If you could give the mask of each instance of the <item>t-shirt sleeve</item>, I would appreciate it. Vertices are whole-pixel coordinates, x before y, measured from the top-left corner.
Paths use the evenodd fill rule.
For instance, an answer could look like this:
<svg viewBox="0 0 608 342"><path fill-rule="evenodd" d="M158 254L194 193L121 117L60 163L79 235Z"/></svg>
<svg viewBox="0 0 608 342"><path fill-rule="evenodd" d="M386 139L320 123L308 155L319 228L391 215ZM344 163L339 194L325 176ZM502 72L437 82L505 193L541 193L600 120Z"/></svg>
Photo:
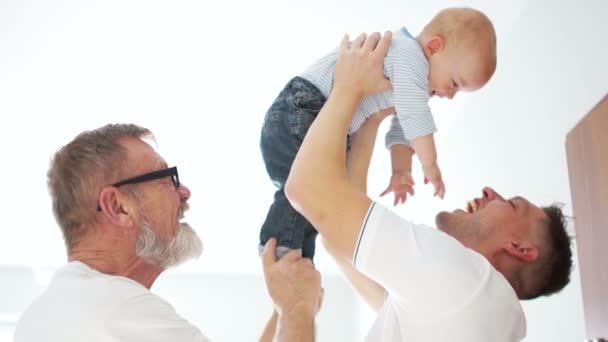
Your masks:
<svg viewBox="0 0 608 342"><path fill-rule="evenodd" d="M488 265L477 255L450 236L434 228L409 222L377 203L372 203L361 228L359 239L354 252L353 261L355 268L384 287L390 295L399 300L402 304L412 307L425 307L431 310L444 309L446 304L459 305L473 296L488 271Z"/></svg>
<svg viewBox="0 0 608 342"><path fill-rule="evenodd" d="M107 332L118 341L147 341L151 342L170 341L199 342L208 342L209 340L203 335L199 329L177 314L173 307L165 301L152 293L147 293L136 296L126 301L116 309L107 322Z"/></svg>

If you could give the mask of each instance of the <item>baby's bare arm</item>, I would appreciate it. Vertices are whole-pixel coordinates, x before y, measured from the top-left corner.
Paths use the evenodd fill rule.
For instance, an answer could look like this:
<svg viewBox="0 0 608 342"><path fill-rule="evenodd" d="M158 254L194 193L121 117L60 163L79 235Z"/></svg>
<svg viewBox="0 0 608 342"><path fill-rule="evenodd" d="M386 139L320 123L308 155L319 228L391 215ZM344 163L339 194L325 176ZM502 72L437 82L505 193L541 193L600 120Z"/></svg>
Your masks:
<svg viewBox="0 0 608 342"><path fill-rule="evenodd" d="M411 144L421 163L423 167L429 167L433 166L437 164L437 154L433 134L429 134L424 136L418 137L411 140Z"/></svg>
<svg viewBox="0 0 608 342"><path fill-rule="evenodd" d="M402 174L411 173L412 160L414 152L413 149L405 145L396 144L391 146L391 156L392 174L398 174L396 173Z"/></svg>
<svg viewBox="0 0 608 342"><path fill-rule="evenodd" d="M431 134L413 139L411 143L420 160L425 178L425 182L428 181L433 185L435 189L434 196L438 196L439 198L443 199L445 192L445 187L440 170L437 163L437 153L435 147L434 139L432 134Z"/></svg>

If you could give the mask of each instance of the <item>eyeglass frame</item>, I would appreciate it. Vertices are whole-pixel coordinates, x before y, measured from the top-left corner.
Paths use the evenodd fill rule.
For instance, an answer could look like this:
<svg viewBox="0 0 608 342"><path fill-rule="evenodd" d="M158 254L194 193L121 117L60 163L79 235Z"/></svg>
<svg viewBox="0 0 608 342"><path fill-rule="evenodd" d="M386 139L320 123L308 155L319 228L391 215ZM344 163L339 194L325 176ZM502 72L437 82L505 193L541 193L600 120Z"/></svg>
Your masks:
<svg viewBox="0 0 608 342"><path fill-rule="evenodd" d="M180 186L179 176L178 174L177 167L173 166L165 169L157 170L126 179L112 184L109 186L115 187L119 187L124 185L135 184L154 180L166 177L171 177L172 182L177 190ZM97 212L101 211L100 205L98 205Z"/></svg>

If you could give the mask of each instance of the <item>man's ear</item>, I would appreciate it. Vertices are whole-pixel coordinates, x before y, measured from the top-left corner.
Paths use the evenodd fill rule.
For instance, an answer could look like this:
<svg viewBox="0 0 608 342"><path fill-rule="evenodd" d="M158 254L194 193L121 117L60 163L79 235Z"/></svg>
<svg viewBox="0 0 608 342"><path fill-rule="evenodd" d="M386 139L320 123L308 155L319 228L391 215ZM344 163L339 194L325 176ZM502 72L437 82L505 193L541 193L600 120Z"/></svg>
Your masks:
<svg viewBox="0 0 608 342"><path fill-rule="evenodd" d="M509 241L504 243L503 248L507 253L523 262L531 263L537 260L539 256L539 252L538 248L529 242L525 241Z"/></svg>
<svg viewBox="0 0 608 342"><path fill-rule="evenodd" d="M445 47L445 43L444 39L440 36L435 35L437 36L432 36L426 43L424 47L429 57L440 51Z"/></svg>
<svg viewBox="0 0 608 342"><path fill-rule="evenodd" d="M114 225L120 227L129 228L135 226L135 222L133 216L132 203L125 198L120 191L120 190L114 187L105 187L101 192L99 196L99 206L101 214Z"/></svg>

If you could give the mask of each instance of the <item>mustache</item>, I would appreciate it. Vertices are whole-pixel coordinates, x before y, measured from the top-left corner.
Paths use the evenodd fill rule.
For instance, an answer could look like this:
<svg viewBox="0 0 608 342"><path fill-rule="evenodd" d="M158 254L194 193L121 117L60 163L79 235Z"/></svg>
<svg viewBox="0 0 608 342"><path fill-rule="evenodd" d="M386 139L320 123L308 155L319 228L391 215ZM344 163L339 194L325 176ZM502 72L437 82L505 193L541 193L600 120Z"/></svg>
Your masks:
<svg viewBox="0 0 608 342"><path fill-rule="evenodd" d="M180 206L178 210L178 219L183 219L184 217L185 212L189 210L190 208L189 204L187 202L183 202Z"/></svg>

